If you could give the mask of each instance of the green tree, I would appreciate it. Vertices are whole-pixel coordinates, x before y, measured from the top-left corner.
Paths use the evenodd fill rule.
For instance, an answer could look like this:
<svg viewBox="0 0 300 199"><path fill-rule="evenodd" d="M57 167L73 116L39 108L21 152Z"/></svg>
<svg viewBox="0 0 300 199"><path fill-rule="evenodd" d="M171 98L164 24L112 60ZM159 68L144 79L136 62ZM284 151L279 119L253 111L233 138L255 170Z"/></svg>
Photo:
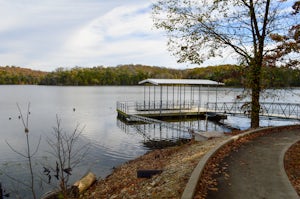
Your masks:
<svg viewBox="0 0 300 199"><path fill-rule="evenodd" d="M285 30L295 22L290 14L285 11L291 5L291 1L280 0L216 0L212 1L202 0L158 0L153 7L153 13L154 23L157 28L165 30L169 39L168 44L169 48L178 59L178 62L188 62L198 64L212 57L221 56L224 51L230 49L239 56L239 60L249 69L248 81L247 85L251 91L251 128L259 127L259 120L261 84L261 77L264 57L268 54L272 45L269 35L278 31Z"/></svg>

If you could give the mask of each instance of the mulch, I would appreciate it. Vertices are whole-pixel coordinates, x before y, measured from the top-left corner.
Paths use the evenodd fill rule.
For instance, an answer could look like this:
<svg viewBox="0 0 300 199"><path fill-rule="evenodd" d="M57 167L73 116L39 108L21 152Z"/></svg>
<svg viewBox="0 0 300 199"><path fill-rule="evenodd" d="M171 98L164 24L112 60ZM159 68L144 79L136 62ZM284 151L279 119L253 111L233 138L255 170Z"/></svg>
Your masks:
<svg viewBox="0 0 300 199"><path fill-rule="evenodd" d="M291 146L286 153L284 159L284 164L286 172L291 182L300 197L300 141Z"/></svg>

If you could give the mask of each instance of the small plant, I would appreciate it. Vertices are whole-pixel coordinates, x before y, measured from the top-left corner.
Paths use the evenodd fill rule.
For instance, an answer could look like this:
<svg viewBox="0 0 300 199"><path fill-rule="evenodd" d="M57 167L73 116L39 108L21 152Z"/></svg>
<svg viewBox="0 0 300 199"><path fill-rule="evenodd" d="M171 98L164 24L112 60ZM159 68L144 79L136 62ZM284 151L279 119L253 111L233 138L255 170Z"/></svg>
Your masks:
<svg viewBox="0 0 300 199"><path fill-rule="evenodd" d="M55 163L53 167L43 166L43 173L47 178L47 183L51 185L55 178L58 182L59 192L57 195L58 198L68 198L70 194L74 194L69 183L69 179L74 169L82 160L88 151L89 147L89 144L80 145L80 138L84 128L79 129L80 127L78 124L72 133L68 133L62 130L61 124L61 120L56 115L56 127L54 127L52 133L53 137L47 140L51 150L49 152L55 159ZM3 173L8 177L19 184L27 188L31 191L33 199L37 199L35 188L35 183L36 177L33 171L33 167L32 158L38 151L41 140L40 136L39 141L33 153L32 153L30 145L29 132L30 103L28 103L27 111L25 117L18 103L17 106L19 113L19 118L22 122L24 128L24 132L26 137L26 152L24 153L18 151L10 144L6 141L7 144L12 151L27 159L30 175L30 181L31 182L27 183L8 174ZM9 195L5 195L3 196L9 197Z"/></svg>
<svg viewBox="0 0 300 199"><path fill-rule="evenodd" d="M53 178L57 180L60 191L64 198L68 198L71 193L71 187L68 182L74 168L79 164L86 154L88 150L88 144L81 146L79 145L80 137L82 133L84 128L80 129L78 124L74 131L69 134L62 129L61 124L61 120L57 115L56 127L54 127L52 132L53 138L48 138L47 142L52 150L48 152L56 159L55 166L50 168L45 167L43 172L47 177L48 183L52 183L51 182Z"/></svg>
<svg viewBox="0 0 300 199"><path fill-rule="evenodd" d="M20 183L31 190L32 194L32 197L35 199L37 198L36 195L34 183L35 178L34 177L32 160L33 156L37 153L40 143L41 139L41 136L40 138L37 146L33 153L31 152L29 136L29 123L30 107L30 103L28 103L26 115L26 117L24 117L24 116L18 103L17 106L20 115L19 117L21 120L24 128L24 132L26 137L26 144L27 150L25 154L18 151L13 147L6 141L7 145L9 146L11 150L23 157L27 159L30 173L31 180L30 178L30 184L28 184L22 181L8 175L7 176L13 180L18 182L19 183Z"/></svg>

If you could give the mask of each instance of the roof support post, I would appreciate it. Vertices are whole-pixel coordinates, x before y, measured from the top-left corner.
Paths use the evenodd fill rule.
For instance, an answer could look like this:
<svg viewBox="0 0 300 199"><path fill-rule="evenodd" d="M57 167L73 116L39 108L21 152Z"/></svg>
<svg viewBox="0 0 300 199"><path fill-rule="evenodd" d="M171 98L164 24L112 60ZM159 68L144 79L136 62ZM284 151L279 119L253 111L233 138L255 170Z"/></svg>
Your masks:
<svg viewBox="0 0 300 199"><path fill-rule="evenodd" d="M217 105L218 99L217 101L218 95L218 86L216 86L216 93L215 106L215 113L217 110Z"/></svg>
<svg viewBox="0 0 300 199"><path fill-rule="evenodd" d="M174 109L175 103L175 95L174 97L175 93L175 86L173 84L173 103L172 101L173 105L173 109Z"/></svg>
<svg viewBox="0 0 300 199"><path fill-rule="evenodd" d="M201 104L201 85L199 86L198 97L198 113L199 115Z"/></svg>
<svg viewBox="0 0 300 199"><path fill-rule="evenodd" d="M156 98L156 86L154 86L154 103L153 101L154 105L154 111L156 108L156 102L155 104Z"/></svg>
<svg viewBox="0 0 300 199"><path fill-rule="evenodd" d="M210 95L209 97L210 92L209 94L210 88L209 84L207 90L207 111L209 107L209 99Z"/></svg>
<svg viewBox="0 0 300 199"><path fill-rule="evenodd" d="M167 86L167 100L166 109L168 110L169 96L168 90L169 86Z"/></svg>
<svg viewBox="0 0 300 199"><path fill-rule="evenodd" d="M162 95L163 91L162 93L163 89L163 87L161 84L160 89L160 116L162 112Z"/></svg>
<svg viewBox="0 0 300 199"><path fill-rule="evenodd" d="M183 107L184 105L183 109L187 108L186 107L186 86L184 84L184 92L183 90L184 94L184 98Z"/></svg>
<svg viewBox="0 0 300 199"><path fill-rule="evenodd" d="M192 108L194 101L193 103L194 99L193 91L193 87L191 84L191 88L190 101L190 106L189 104L190 107L188 108Z"/></svg>
<svg viewBox="0 0 300 199"><path fill-rule="evenodd" d="M151 88L149 84L149 98L148 105L149 103L148 107L148 111L150 111L151 101L151 97L150 99L151 93L150 87Z"/></svg>
<svg viewBox="0 0 300 199"><path fill-rule="evenodd" d="M182 110L182 103L181 105L182 101L181 90L181 88L182 90L181 85L179 85L179 89L180 101L179 100L180 106L180 114Z"/></svg>
<svg viewBox="0 0 300 199"><path fill-rule="evenodd" d="M144 85L144 103L143 101L144 105L143 109L145 110L146 106L146 85Z"/></svg>

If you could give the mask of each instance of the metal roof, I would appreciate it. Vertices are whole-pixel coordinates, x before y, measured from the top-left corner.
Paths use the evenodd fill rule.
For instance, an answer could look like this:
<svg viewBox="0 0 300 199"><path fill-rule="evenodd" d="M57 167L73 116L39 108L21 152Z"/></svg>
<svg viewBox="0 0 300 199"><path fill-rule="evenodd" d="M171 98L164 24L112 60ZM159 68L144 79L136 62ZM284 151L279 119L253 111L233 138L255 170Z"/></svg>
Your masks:
<svg viewBox="0 0 300 199"><path fill-rule="evenodd" d="M214 81L205 79L146 79L144 80L139 82L139 84L143 84L148 83L155 85L207 85L205 86L209 85L213 86L224 85L224 83Z"/></svg>

